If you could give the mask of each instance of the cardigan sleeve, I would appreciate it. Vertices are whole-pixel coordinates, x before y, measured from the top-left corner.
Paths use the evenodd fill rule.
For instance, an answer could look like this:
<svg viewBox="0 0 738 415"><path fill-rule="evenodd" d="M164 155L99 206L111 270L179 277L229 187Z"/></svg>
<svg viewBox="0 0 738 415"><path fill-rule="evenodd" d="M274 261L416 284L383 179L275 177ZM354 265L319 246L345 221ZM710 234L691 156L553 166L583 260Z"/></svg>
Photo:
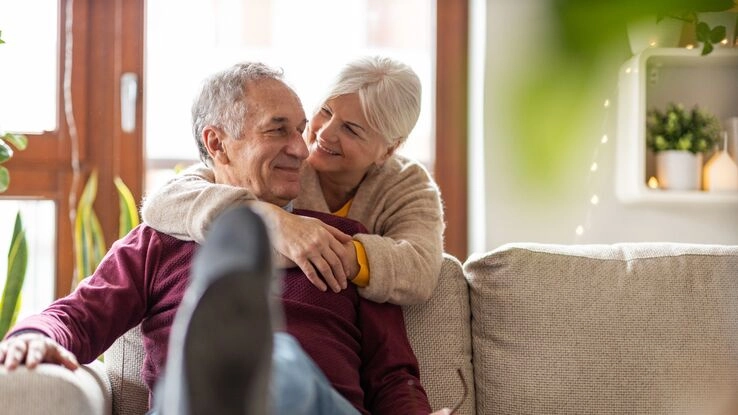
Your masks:
<svg viewBox="0 0 738 415"><path fill-rule="evenodd" d="M189 168L146 197L141 208L141 215L144 222L151 227L161 232L182 240L192 240L202 243L213 220L221 213L228 208L242 204L256 198L245 189L240 187L214 183L215 179L212 170L202 164L197 164Z"/></svg>
<svg viewBox="0 0 738 415"><path fill-rule="evenodd" d="M367 186L369 191L356 198L372 198L374 202L366 200L354 200L358 215L366 219L355 218L366 224L372 234L360 234L354 236L365 248L369 265L369 285L359 288L360 296L374 301L405 305L420 303L430 298L437 284L442 262L444 222L440 194L437 187L423 167L416 163L412 162L399 168L380 173L375 180L367 180L361 187Z"/></svg>

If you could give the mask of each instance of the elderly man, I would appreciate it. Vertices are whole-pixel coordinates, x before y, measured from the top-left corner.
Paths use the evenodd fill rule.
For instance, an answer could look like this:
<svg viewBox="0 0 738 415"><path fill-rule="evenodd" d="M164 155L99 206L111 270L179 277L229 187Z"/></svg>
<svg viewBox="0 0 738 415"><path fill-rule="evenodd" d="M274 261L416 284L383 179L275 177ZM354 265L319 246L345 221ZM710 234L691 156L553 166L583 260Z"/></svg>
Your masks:
<svg viewBox="0 0 738 415"><path fill-rule="evenodd" d="M0 361L10 370L24 363L31 368L42 362L55 362L72 369L99 356L123 333L141 323L146 358L141 374L150 391L168 362L168 379L185 379L182 383L166 381L163 413L266 413L264 371L272 373L271 406L281 413L423 413L431 412L424 391L419 384L416 361L407 340L400 307L361 300L354 287L335 293L318 291L296 267L286 271L281 297L287 332L272 336L266 296L271 271L266 233L260 221L241 211L225 216L194 265L192 286L187 283L197 243L182 241L141 224L113 246L96 271L70 295L57 301L44 311L21 322L0 345ZM249 189L258 199L288 208L300 190L299 171L308 152L301 136L307 122L298 96L281 79L281 73L259 63L242 63L208 78L193 106L193 129L200 153L214 169L217 182ZM349 234L364 230L357 222L313 212L295 212L316 217ZM321 370L306 370L314 361ZM290 402L296 392L305 394ZM312 359L302 357L305 349ZM167 349L171 331L173 342Z"/></svg>

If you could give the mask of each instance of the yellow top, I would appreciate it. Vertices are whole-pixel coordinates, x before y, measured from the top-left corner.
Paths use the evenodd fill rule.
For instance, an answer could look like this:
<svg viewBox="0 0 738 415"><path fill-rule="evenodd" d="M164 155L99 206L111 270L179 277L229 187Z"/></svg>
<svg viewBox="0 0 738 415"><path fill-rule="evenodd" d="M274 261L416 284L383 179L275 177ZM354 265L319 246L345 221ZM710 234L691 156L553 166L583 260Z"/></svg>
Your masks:
<svg viewBox="0 0 738 415"><path fill-rule="evenodd" d="M364 246L358 241L354 240L352 241L356 251L357 261L359 263L360 269L356 276L350 281L360 287L366 287L369 283L369 266L367 257ZM341 217L347 217L349 211L353 200L351 198L346 204L337 211L333 212L334 215Z"/></svg>

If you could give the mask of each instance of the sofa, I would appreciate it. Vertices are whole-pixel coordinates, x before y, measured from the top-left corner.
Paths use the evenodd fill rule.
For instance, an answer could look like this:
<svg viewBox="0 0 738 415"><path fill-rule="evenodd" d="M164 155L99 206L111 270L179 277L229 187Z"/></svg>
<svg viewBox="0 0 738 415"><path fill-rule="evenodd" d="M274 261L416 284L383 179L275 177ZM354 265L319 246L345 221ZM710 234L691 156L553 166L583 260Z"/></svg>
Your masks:
<svg viewBox="0 0 738 415"><path fill-rule="evenodd" d="M661 243L627 243L607 245L565 245L514 243L467 258L464 262L445 254L438 287L430 302L404 308L410 340L420 363L421 378L434 408L457 405L467 393L456 414L738 414L738 246ZM47 363L32 371L22 368L10 373L0 372L0 400L3 414L143 414L148 407L147 393L138 375L143 355L139 331L135 328L118 340L103 358L74 372Z"/></svg>

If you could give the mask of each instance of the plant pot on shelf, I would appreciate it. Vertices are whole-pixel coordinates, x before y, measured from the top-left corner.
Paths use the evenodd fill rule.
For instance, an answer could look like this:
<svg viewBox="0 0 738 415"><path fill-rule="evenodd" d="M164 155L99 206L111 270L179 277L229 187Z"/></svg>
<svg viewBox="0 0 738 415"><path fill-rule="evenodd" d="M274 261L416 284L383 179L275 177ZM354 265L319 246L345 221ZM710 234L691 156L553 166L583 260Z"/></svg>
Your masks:
<svg viewBox="0 0 738 415"><path fill-rule="evenodd" d="M701 185L702 161L702 153L694 154L688 151L674 150L667 150L656 153L656 175L660 188L670 190L699 190Z"/></svg>

